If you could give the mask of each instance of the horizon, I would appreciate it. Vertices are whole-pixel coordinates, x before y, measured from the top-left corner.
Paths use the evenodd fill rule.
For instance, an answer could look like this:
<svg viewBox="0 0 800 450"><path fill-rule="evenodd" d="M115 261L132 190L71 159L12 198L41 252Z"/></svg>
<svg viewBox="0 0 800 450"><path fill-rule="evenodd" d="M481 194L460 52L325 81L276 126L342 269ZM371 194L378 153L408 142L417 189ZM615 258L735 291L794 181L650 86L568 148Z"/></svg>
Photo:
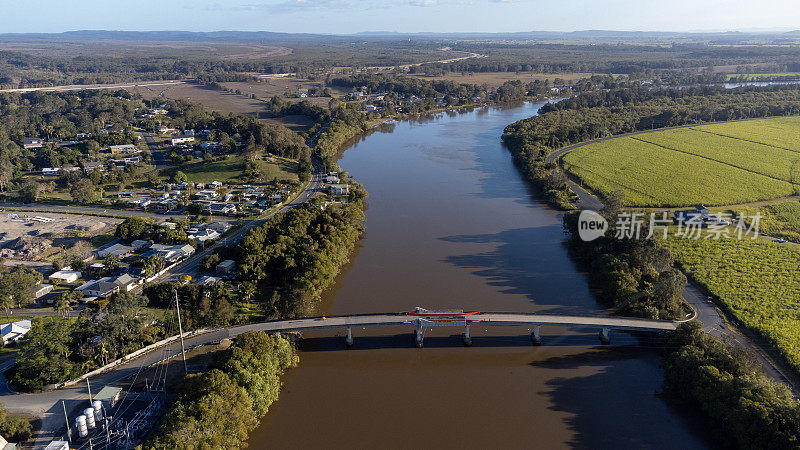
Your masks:
<svg viewBox="0 0 800 450"><path fill-rule="evenodd" d="M185 30L191 32L238 31L249 32L266 31L280 33L337 35L438 33L442 34L555 32L566 33L595 30L673 33L718 33L725 32L766 33L797 30L800 26L789 12L797 8L790 0L764 0L756 6L737 0L677 0L669 4L653 1L614 0L601 4L586 0L573 0L551 4L539 4L534 0L469 0L465 3L454 0L360 0L242 0L222 3L216 0L160 2L153 0L141 0L136 7L90 0L76 4L45 0L33 0L10 10L0 34L55 33L83 30L168 31Z"/></svg>

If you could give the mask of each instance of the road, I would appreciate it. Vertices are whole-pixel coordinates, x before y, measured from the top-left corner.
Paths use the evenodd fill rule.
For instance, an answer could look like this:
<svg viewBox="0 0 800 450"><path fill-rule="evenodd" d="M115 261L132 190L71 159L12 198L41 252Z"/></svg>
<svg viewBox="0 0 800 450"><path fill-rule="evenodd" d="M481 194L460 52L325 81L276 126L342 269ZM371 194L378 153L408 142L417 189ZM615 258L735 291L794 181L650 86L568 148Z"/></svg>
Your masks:
<svg viewBox="0 0 800 450"><path fill-rule="evenodd" d="M146 82L148 81L123 83L103 84L81 85L68 85L45 87L24 88L10 89L1 89L0 93L24 93L41 91L42 92L61 92L82 90L116 89L137 87L170 86L183 83L186 81L174 80L169 80L165 81L160 81Z"/></svg>
<svg viewBox="0 0 800 450"><path fill-rule="evenodd" d="M710 298L701 292L699 287L689 282L684 289L683 296L696 312L696 318L703 323L703 329L706 333L723 341L739 345L750 351L769 377L788 386L796 398L800 398L800 382L789 370L784 368L778 363L780 356L775 349L763 347L731 325L724 312L719 309ZM604 207L601 200L567 178L570 186L578 197L577 208L582 209L588 209L598 211ZM664 130L649 130L615 136L611 136L567 146L552 153L546 159L546 163L559 163L562 156L570 151L595 142L599 142L620 137L649 133ZM685 128L697 125L676 126L668 129ZM775 240L766 236L759 236L765 239ZM741 121L757 120L759 119L744 119ZM799 245L794 243L785 243L793 245Z"/></svg>

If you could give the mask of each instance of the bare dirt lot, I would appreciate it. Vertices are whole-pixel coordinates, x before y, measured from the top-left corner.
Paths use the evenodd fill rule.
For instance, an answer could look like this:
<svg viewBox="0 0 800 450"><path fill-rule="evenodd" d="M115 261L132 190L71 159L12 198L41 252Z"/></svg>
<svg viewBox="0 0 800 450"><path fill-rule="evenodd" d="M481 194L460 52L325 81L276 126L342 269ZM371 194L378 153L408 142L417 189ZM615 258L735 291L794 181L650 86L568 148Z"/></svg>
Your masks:
<svg viewBox="0 0 800 450"><path fill-rule="evenodd" d="M525 72L516 73L512 72L478 72L470 74L452 73L441 76L410 75L429 80L448 80L460 83L483 85L484 83L488 86L494 88L498 87L507 81L519 80L525 83L531 82L537 80L549 80L551 84L555 78L559 78L563 80L570 81L590 77L592 73L574 73L548 74Z"/></svg>
<svg viewBox="0 0 800 450"><path fill-rule="evenodd" d="M78 234L85 236L97 235L121 222L118 218L83 215L40 213L42 212L4 212L0 217L0 229L4 235L2 241L14 239L24 235L47 237L59 237ZM41 221L41 219L52 219L52 221Z"/></svg>

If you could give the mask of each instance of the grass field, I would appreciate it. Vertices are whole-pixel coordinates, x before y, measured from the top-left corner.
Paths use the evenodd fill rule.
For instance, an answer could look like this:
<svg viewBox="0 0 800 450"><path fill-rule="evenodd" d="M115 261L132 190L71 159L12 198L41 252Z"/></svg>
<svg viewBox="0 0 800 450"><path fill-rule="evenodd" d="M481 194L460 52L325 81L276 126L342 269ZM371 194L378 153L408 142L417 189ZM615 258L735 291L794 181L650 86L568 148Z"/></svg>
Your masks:
<svg viewBox="0 0 800 450"><path fill-rule="evenodd" d="M602 195L607 195L614 190L621 190L625 195L625 203L632 206L681 206L703 203L709 205L723 205L752 202L795 195L800 187L800 118L792 117L708 125L646 133L594 143L576 149L563 156L564 167L574 176L581 178L590 189Z"/></svg>
<svg viewBox="0 0 800 450"><path fill-rule="evenodd" d="M727 77L728 80L739 79L743 78L749 81L755 81L768 80L777 78L779 79L783 77L789 78L800 77L800 73L794 72L790 72L786 73L769 73L747 74L728 74Z"/></svg>
<svg viewBox="0 0 800 450"><path fill-rule="evenodd" d="M677 260L692 277L707 287L710 292L721 300L740 322L761 335L780 350L796 370L800 371L800 247L776 243L763 239L724 239L718 240L669 238L665 243L673 252Z"/></svg>
<svg viewBox="0 0 800 450"><path fill-rule="evenodd" d="M188 181L196 183L207 183L213 181L219 181L223 183L236 183L241 182L241 178L244 168L244 158L239 155L222 160L208 163L203 161L185 164L176 168L187 175ZM294 181L298 180L296 162L280 158L275 158L270 162L259 160L258 163L266 179L276 178L280 181Z"/></svg>

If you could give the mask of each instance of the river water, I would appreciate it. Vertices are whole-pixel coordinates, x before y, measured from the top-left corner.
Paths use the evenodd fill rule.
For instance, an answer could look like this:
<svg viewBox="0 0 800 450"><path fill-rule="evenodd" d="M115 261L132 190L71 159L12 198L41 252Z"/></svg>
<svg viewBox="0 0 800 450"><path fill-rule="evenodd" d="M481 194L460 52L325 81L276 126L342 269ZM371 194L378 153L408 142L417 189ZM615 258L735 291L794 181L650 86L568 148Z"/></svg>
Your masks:
<svg viewBox="0 0 800 450"><path fill-rule="evenodd" d="M342 333L307 334L301 346L301 365L286 375L282 395L250 439L251 448L568 448L705 448L709 443L690 421L656 395L663 379L654 350L628 334L615 333L610 346L600 345L595 331L543 327L543 346L532 346L527 328L485 329L472 325L473 348L462 347L459 328L427 329L422 350L414 347L411 329L354 329L355 346L346 351ZM407 311L417 306L433 309L457 308L467 310L603 314L590 291L585 276L576 269L564 246L559 214L534 199L499 138L505 125L535 114L541 103L507 108L486 108L462 114L444 114L429 120L386 125L346 151L339 165L363 183L370 194L366 234L351 262L323 297L322 311L327 314Z"/></svg>

